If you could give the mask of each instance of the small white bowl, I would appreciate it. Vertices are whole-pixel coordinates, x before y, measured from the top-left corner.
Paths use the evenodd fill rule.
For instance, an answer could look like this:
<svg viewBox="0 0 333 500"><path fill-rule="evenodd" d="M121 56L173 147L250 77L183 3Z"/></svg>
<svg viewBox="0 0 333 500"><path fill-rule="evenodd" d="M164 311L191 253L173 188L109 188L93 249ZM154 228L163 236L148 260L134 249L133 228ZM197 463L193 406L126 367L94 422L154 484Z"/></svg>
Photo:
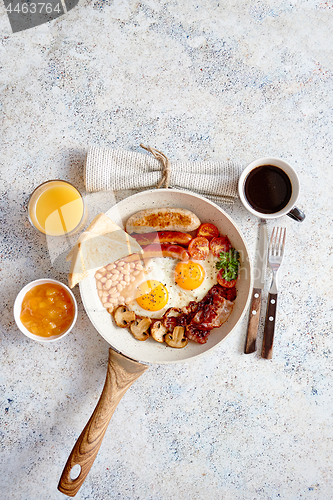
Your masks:
<svg viewBox="0 0 333 500"><path fill-rule="evenodd" d="M52 342L56 341L65 336L70 332L75 324L77 318L78 310L77 303L75 298L71 290L67 286L60 282L56 280L50 279L38 279L28 284L20 291L15 300L13 309L14 317L16 323L21 332L31 339L41 342L46 343ZM74 315L73 320L71 324L66 331L61 334L49 337L43 337L36 335L32 333L25 327L20 319L20 316L22 307L22 303L26 293L36 286L41 285L46 283L50 283L57 284L64 288L69 294L72 300L74 307Z"/></svg>

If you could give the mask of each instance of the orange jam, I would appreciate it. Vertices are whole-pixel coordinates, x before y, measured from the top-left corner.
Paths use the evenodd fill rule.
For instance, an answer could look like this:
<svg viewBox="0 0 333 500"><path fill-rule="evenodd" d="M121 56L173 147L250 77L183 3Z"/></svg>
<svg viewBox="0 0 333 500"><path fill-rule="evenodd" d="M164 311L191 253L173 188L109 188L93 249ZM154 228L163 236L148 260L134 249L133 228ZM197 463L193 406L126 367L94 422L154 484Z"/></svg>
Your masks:
<svg viewBox="0 0 333 500"><path fill-rule="evenodd" d="M69 293L60 285L53 283L46 283L34 287L26 293L23 300L20 318L24 326L33 334L43 337L57 336L65 332L70 326L73 320L75 312L73 302Z"/></svg>

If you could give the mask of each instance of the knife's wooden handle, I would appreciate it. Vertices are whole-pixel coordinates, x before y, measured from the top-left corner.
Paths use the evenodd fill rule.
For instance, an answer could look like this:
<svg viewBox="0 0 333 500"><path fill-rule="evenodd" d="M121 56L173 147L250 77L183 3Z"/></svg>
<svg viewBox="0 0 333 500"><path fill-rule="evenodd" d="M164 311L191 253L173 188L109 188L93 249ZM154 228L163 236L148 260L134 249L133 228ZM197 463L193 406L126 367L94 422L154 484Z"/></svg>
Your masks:
<svg viewBox="0 0 333 500"><path fill-rule="evenodd" d="M247 354L255 352L256 348L256 342L258 330L260 315L262 294L262 290L259 288L254 288L253 290L251 303L249 317L248 328L247 332L246 343L244 352Z"/></svg>
<svg viewBox="0 0 333 500"><path fill-rule="evenodd" d="M277 294L272 294L270 293L268 297L267 310L265 323L263 343L262 350L262 357L268 359L272 359L273 353L273 346L275 326L276 315L277 301Z"/></svg>
<svg viewBox="0 0 333 500"><path fill-rule="evenodd" d="M111 418L119 402L132 383L149 367L129 359L109 348L109 355L107 375L102 393L95 409L91 417L77 441L68 459L59 482L58 487L59 491L71 497L75 496L85 480L96 457ZM75 465L80 465L80 472L76 479L70 478L70 472Z"/></svg>

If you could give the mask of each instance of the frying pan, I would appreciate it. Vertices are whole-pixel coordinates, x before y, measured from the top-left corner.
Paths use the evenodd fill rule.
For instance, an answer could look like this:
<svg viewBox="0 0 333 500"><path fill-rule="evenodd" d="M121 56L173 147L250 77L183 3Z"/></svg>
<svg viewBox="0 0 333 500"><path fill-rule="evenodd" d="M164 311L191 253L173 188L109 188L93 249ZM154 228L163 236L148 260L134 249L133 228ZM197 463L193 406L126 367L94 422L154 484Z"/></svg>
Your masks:
<svg viewBox="0 0 333 500"><path fill-rule="evenodd" d="M133 214L143 209L168 207L183 208L193 211L202 222L209 222L217 226L221 234L227 234L233 246L240 252L241 268L237 284L237 296L233 310L228 320L219 328L212 331L206 344L188 343L186 347L181 349L173 349L150 338L143 342L137 341L131 334L125 335L123 330L115 325L109 313L102 307L97 293L94 276L89 276L80 282L80 291L84 307L92 324L110 345L107 374L102 394L92 415L73 448L66 464L59 482L58 489L69 496L75 496L83 483L96 457L108 425L118 403L129 387L149 367L144 363L174 363L191 359L204 354L218 345L231 333L242 318L246 310L252 287L252 275L248 247L240 231L229 215L217 205L202 197L189 192L173 189L155 189L138 193L123 200L110 209L106 214L123 229L127 219ZM75 479L71 479L70 472L75 465L80 465L80 473Z"/></svg>

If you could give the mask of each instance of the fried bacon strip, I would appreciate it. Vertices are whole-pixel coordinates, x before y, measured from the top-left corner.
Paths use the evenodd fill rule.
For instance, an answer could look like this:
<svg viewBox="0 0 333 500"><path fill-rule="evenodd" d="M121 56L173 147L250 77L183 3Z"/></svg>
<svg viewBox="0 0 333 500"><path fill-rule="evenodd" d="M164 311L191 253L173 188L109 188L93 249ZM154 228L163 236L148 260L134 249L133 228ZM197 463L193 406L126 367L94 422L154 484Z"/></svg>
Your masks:
<svg viewBox="0 0 333 500"><path fill-rule="evenodd" d="M177 326L181 326L186 328L185 333L186 337L198 343L206 343L210 332L214 328L220 327L229 317L232 311L234 304L233 300L236 298L236 290L228 289L217 284L212 287L204 298L200 302L191 301L188 306L181 309L176 309L172 308L167 311L163 317L163 324L170 332Z"/></svg>

